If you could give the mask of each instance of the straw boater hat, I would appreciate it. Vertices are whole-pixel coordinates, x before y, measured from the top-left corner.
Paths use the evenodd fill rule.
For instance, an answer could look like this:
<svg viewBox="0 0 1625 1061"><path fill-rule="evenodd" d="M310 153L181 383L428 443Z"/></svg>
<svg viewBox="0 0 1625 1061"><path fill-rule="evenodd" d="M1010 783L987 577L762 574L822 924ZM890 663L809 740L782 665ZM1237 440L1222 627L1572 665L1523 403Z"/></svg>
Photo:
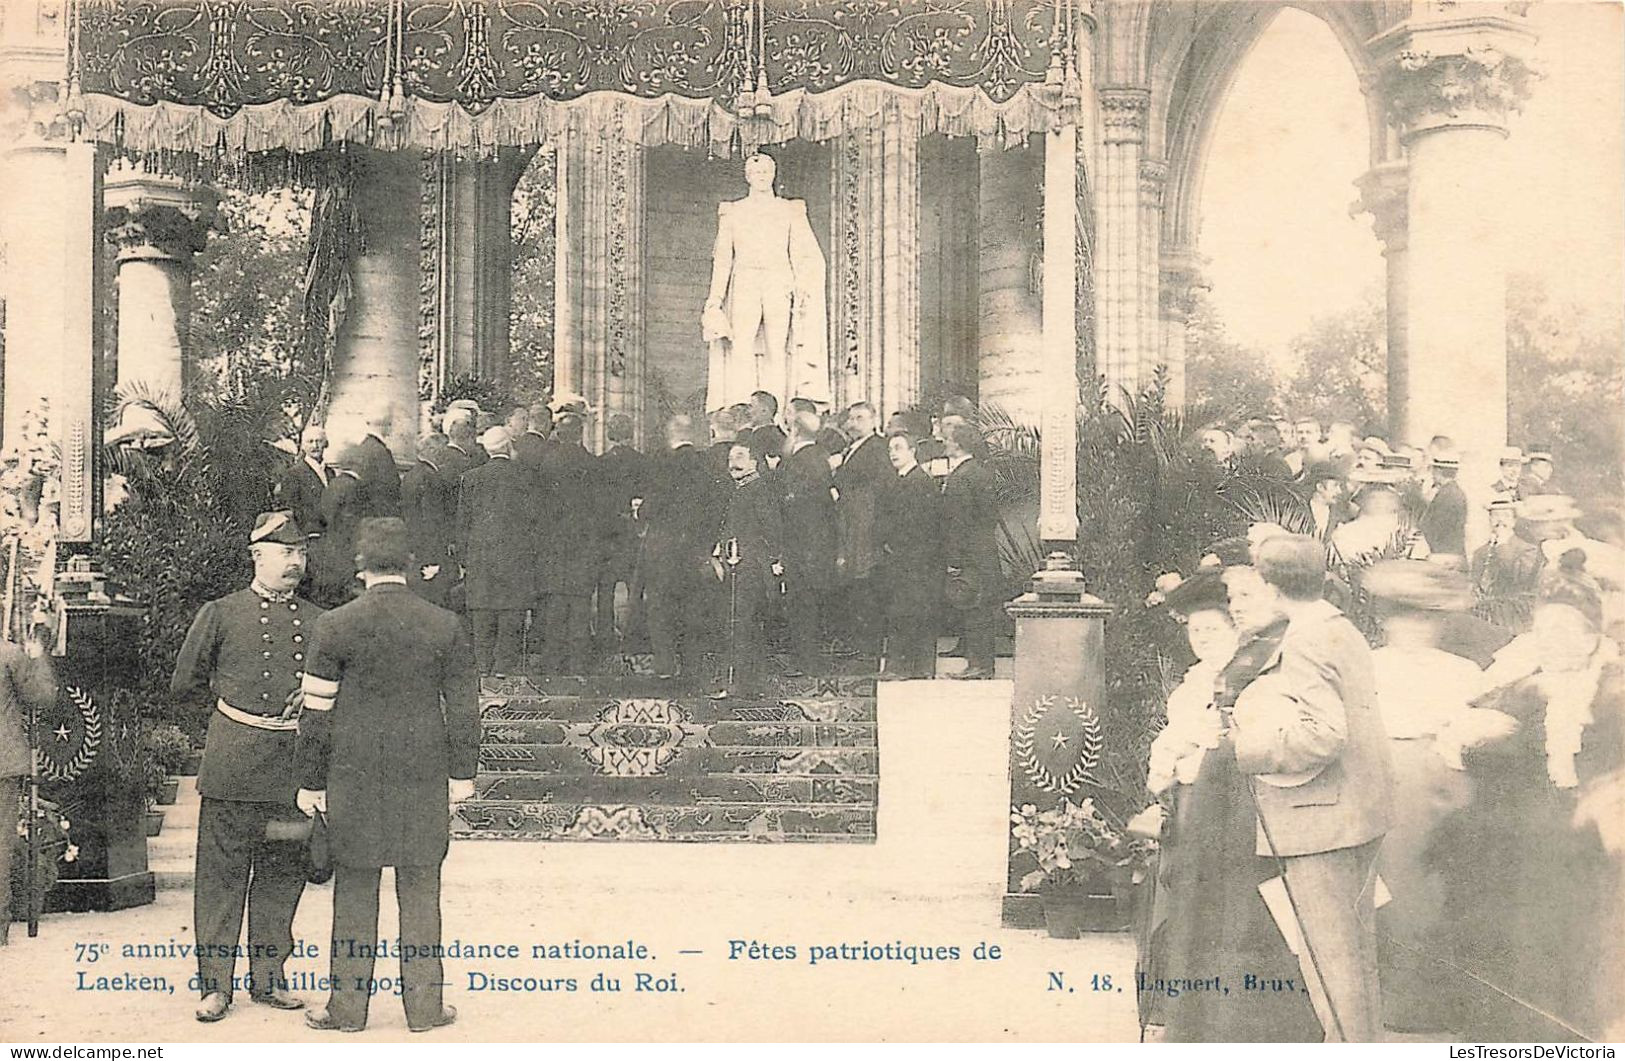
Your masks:
<svg viewBox="0 0 1625 1061"><path fill-rule="evenodd" d="M1541 494L1524 499L1518 506L1519 518L1533 522L1556 522L1582 518L1583 512L1569 496L1558 494Z"/></svg>
<svg viewBox="0 0 1625 1061"><path fill-rule="evenodd" d="M1533 444L1525 458L1526 462L1543 461L1550 463L1553 461L1552 455L1549 447L1543 444Z"/></svg>
<svg viewBox="0 0 1625 1061"><path fill-rule="evenodd" d="M1516 514L1518 509L1518 503L1511 498L1505 496L1492 498L1485 506L1486 510L1491 513L1499 511L1506 511Z"/></svg>
<svg viewBox="0 0 1625 1061"><path fill-rule="evenodd" d="M289 509L259 514L249 537L250 544L271 543L286 545L302 545L306 540Z"/></svg>
<svg viewBox="0 0 1625 1061"><path fill-rule="evenodd" d="M1441 446L1430 450L1429 457L1433 466L1447 468L1460 468L1460 454L1452 447Z"/></svg>
<svg viewBox="0 0 1625 1061"><path fill-rule="evenodd" d="M1394 559L1376 562L1366 569L1361 585L1372 598L1412 610L1427 611L1467 611L1473 604L1472 589L1466 575L1454 568L1424 560Z"/></svg>
<svg viewBox="0 0 1625 1061"><path fill-rule="evenodd" d="M1498 463L1516 463L1520 464L1524 463L1525 459L1523 452L1520 448L1511 446L1503 448L1498 458Z"/></svg>

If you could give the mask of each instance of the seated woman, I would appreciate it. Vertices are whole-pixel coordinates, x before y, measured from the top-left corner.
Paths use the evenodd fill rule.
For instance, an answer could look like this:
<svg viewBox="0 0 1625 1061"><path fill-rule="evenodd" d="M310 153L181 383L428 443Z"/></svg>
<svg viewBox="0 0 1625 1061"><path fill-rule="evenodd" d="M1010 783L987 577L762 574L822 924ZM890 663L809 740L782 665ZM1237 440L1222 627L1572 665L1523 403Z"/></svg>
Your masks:
<svg viewBox="0 0 1625 1061"><path fill-rule="evenodd" d="M1602 608L1598 586L1584 573L1584 555L1575 550L1543 576L1530 631L1503 649L1489 675L1494 682L1458 741L1472 788L1471 803L1444 823L1432 854L1446 879L1444 920L1453 927L1452 960L1473 975L1461 978L1459 1009L1452 1031L1480 1041L1611 1040L1623 1032L1619 986L1625 979L1618 941L1625 936L1622 884L1621 788L1625 783L1625 695L1619 647L1601 634Z"/></svg>

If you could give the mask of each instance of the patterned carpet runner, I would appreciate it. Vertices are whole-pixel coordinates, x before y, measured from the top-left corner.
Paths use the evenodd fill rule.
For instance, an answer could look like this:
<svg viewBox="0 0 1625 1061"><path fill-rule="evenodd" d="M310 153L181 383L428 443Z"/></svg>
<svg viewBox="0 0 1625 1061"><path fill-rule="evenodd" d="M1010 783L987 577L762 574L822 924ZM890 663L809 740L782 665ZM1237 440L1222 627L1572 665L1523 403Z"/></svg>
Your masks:
<svg viewBox="0 0 1625 1061"><path fill-rule="evenodd" d="M759 698L711 701L702 692L635 676L608 678L487 678L482 687L482 742L475 800L463 804L453 822L454 837L535 840L735 842L873 842L879 775L873 678L774 679Z"/></svg>

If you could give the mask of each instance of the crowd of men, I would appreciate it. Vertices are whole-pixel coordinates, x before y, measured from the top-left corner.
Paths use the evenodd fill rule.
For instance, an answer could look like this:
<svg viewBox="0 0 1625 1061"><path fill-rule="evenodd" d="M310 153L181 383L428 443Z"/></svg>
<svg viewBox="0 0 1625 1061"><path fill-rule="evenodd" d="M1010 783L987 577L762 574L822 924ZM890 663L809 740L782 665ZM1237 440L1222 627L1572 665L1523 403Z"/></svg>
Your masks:
<svg viewBox="0 0 1625 1061"><path fill-rule="evenodd" d="M451 404L435 432L419 439L415 462L401 473L378 424L360 443L331 455L321 427L306 428L295 460L280 475L275 494L309 536L311 596L333 607L355 594L355 531L364 518L398 516L406 522L414 556L410 586L427 599L465 615L481 674L582 674L647 645L656 675L716 685L718 695L755 686L770 665L789 675L826 673L840 656L891 678L934 677L939 618L945 611L960 630L966 678L992 677L996 613L1002 598L994 482L971 402L952 398L937 416L898 412L882 427L875 407L862 401L832 415L799 398L781 412L775 395L759 391L750 402L713 412L704 426L681 414L666 421L658 454L636 449L632 420L618 413L604 421L604 452L587 449L587 412L581 404L515 406L491 424L471 401Z"/></svg>

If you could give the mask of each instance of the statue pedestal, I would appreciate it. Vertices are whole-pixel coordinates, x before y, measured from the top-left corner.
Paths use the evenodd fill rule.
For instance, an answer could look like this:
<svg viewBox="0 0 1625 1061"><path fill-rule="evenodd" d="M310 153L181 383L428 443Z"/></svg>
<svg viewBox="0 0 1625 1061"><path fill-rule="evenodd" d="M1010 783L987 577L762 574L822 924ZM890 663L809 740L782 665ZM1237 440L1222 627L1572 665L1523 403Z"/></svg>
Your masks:
<svg viewBox="0 0 1625 1061"><path fill-rule="evenodd" d="M122 909L155 901L154 877L148 868L144 820L146 805L140 746L139 718L134 705L121 705L114 694L129 685L135 666L134 644L145 608L126 602L73 601L63 607L58 654L52 661L58 684L57 704L40 716L37 733L41 754L41 797L57 803L70 823L69 841L79 849L75 861L58 864L59 881L45 898L46 912Z"/></svg>
<svg viewBox="0 0 1625 1061"><path fill-rule="evenodd" d="M1104 744L1100 719L1105 699L1103 625L1112 608L1085 591L1082 576L1063 554L1051 554L1044 569L1034 576L1030 590L1005 606L1015 623L1014 689L1011 707L1010 806L1033 804L1044 810L1065 798L1077 803L1092 793L1087 783L1095 778ZM1044 920L1040 896L1020 890L1020 877L1037 866L1028 857L1010 855L1002 922L1011 927L1043 927Z"/></svg>

